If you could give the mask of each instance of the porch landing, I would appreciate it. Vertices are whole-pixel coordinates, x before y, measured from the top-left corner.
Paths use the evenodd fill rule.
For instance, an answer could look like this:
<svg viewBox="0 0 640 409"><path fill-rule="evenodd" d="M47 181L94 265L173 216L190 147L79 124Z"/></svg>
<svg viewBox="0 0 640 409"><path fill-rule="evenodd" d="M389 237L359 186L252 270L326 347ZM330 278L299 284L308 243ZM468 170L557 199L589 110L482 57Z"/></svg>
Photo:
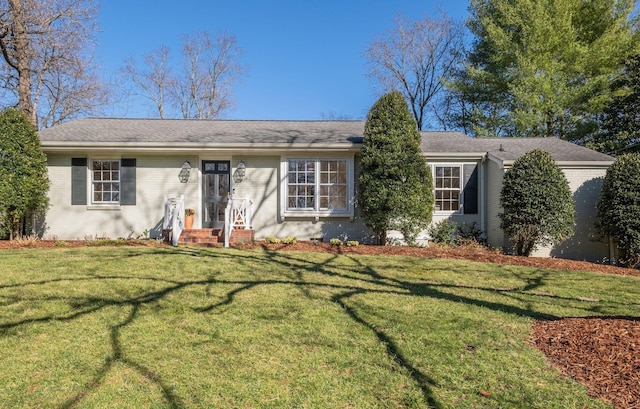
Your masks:
<svg viewBox="0 0 640 409"><path fill-rule="evenodd" d="M188 246L190 245L210 247L224 246L224 230L207 228L208 229L187 229L183 230L178 241L178 245L183 245ZM254 239L254 230L250 229L231 229L230 242L231 244L252 242Z"/></svg>

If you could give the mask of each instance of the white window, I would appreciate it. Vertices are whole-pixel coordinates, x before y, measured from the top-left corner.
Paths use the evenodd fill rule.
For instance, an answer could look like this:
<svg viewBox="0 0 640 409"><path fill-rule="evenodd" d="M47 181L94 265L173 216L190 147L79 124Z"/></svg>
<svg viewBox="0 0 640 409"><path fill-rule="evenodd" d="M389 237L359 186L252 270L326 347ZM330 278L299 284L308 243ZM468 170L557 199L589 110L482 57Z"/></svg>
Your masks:
<svg viewBox="0 0 640 409"><path fill-rule="evenodd" d="M450 212L455 212L459 211L461 207L462 179L462 166L458 165L434 165L433 175L434 187L435 211Z"/></svg>
<svg viewBox="0 0 640 409"><path fill-rule="evenodd" d="M343 213L344 214L351 212L350 205L350 199L353 184L350 182L349 159L286 159L286 168L285 209L289 214L297 212L302 213L326 214L326 215Z"/></svg>
<svg viewBox="0 0 640 409"><path fill-rule="evenodd" d="M92 190L92 202L98 204L103 203L116 204L120 202L120 160L94 160L92 163L92 178L91 182Z"/></svg>

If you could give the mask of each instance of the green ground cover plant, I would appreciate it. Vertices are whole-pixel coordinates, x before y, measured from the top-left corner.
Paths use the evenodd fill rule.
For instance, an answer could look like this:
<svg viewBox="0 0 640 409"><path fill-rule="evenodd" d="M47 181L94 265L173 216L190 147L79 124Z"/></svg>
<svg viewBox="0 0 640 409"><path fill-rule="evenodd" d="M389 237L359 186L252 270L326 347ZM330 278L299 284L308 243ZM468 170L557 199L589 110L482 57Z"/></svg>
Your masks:
<svg viewBox="0 0 640 409"><path fill-rule="evenodd" d="M529 268L456 260L269 251L265 250L152 247L49 248L0 251L0 407L17 408L51 407L56 408L290 408L609 408L606 403L588 397L581 385L562 377L529 342L532 320L590 316L640 316L640 278Z"/></svg>

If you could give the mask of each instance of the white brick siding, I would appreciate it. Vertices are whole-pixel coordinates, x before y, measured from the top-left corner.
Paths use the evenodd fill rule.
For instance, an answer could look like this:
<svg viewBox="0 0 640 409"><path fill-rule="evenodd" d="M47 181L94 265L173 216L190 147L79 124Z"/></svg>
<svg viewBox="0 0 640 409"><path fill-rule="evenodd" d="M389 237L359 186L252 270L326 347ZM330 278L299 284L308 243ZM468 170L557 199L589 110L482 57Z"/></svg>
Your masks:
<svg viewBox="0 0 640 409"><path fill-rule="evenodd" d="M576 219L576 228L573 236L552 248L540 248L532 255L540 257L549 257L547 256L580 260L599 261L607 261L609 254L609 248L606 240L600 238L595 228L596 216L596 206L599 196L606 169L582 168L565 168L563 170L568 181L575 201Z"/></svg>
<svg viewBox="0 0 640 409"><path fill-rule="evenodd" d="M74 155L62 156L50 154L48 158L48 170L51 182L51 187L49 192L50 206L46 215L45 238L56 238L68 240L101 237L117 238L142 235L145 230L149 231L151 237L159 237L161 233L164 195L179 196L184 194L186 207L200 208L198 197L197 158L126 155L137 159L136 168L136 206L112 206L92 205L90 196L86 205L71 205L71 159ZM178 181L178 173L185 160L190 160L193 168L190 181L184 185ZM108 157L116 160L120 157ZM91 182L89 174L87 184ZM88 195L92 192L88 186ZM100 158L108 158L104 154Z"/></svg>
<svg viewBox="0 0 640 409"><path fill-rule="evenodd" d="M50 206L46 216L45 238L54 238L68 240L101 237L116 238L141 236L146 229L151 237L161 237L164 194L174 197L185 195L185 206L196 209L194 228L202 227L202 184L199 169L202 160L231 160L232 173L241 159L246 165L246 176L242 182L234 182L232 177L231 186L238 198L250 198L253 202L253 226L258 240L272 235L278 237L294 236L304 241L314 237L323 237L327 240L336 237L364 242L369 237L368 230L360 219L354 218L290 218L283 220L279 217L281 204L279 198L281 188L280 156L269 156L199 157L182 157L125 155L136 159L136 206L111 206L91 205L89 196L87 205L71 205L71 159L73 155L64 156L49 154L48 159L48 170L51 181L51 187L49 192ZM184 160L189 160L192 167L190 181L184 184L179 182L178 175Z"/></svg>

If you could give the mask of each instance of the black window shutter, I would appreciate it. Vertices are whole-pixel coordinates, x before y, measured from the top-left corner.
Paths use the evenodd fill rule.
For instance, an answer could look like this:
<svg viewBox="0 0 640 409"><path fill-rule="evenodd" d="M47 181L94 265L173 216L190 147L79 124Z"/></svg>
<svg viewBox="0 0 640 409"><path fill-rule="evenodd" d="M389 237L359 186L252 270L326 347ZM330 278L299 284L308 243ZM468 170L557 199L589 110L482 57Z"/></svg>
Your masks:
<svg viewBox="0 0 640 409"><path fill-rule="evenodd" d="M71 161L72 182L71 187L71 205L87 205L87 158L72 158Z"/></svg>
<svg viewBox="0 0 640 409"><path fill-rule="evenodd" d="M123 159L121 161L121 176L120 185L121 189L120 196L121 194L120 203L122 205L136 205L136 159Z"/></svg>
<svg viewBox="0 0 640 409"><path fill-rule="evenodd" d="M464 188L463 194L464 204L464 214L478 214L478 166L469 164L463 166Z"/></svg>

